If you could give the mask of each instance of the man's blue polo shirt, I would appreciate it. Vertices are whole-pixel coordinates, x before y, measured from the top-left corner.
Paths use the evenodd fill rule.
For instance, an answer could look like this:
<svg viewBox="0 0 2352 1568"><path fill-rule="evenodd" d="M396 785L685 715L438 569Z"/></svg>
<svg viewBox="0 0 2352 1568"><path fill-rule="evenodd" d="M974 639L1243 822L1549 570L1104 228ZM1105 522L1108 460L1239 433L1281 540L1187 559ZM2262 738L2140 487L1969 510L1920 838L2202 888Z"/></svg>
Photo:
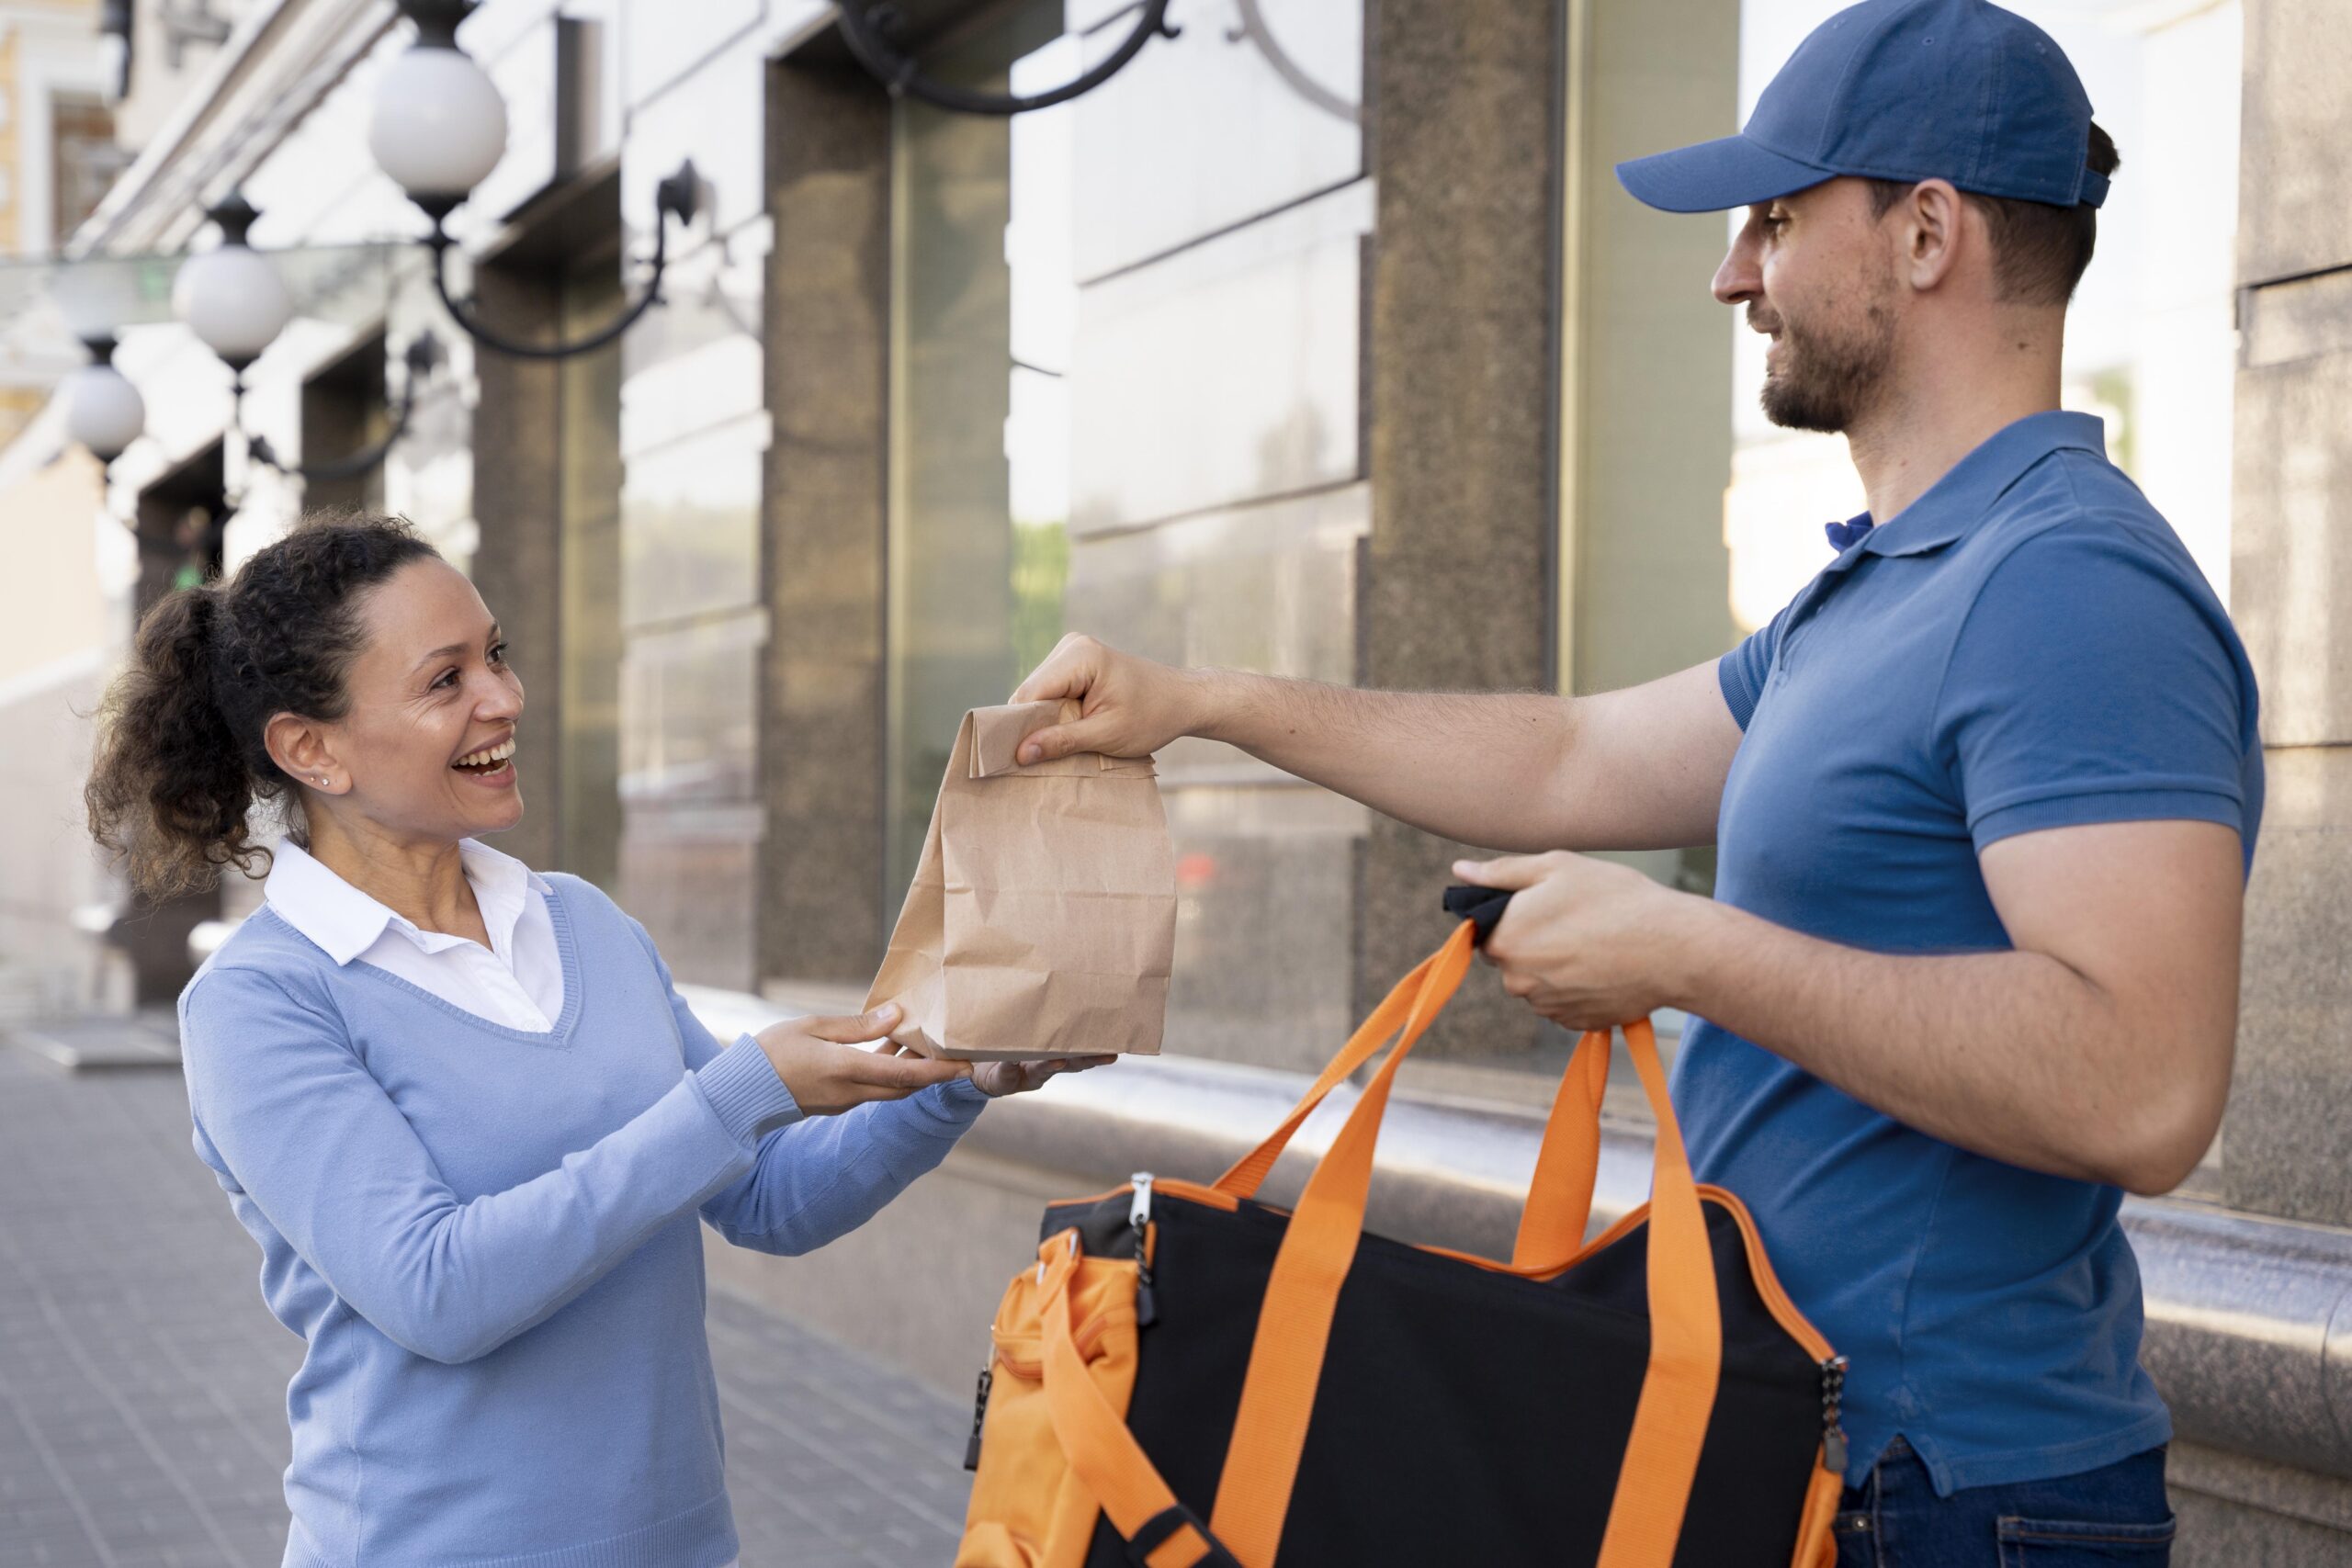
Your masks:
<svg viewBox="0 0 2352 1568"><path fill-rule="evenodd" d="M2106 456L2099 421L2052 412L2016 422L1979 446L1907 508L1847 548L1772 621L1720 661L1722 693L1745 730L1721 802L1716 897L1826 941L1887 953L1943 953L2009 948L1976 860L1984 846L2012 835L2087 823L2190 818L2236 828L2251 860L2264 790L2254 675L2226 613L2166 523ZM2170 1416L2138 1360L2142 1291L2114 1188L2026 1171L1917 1133L1724 1029L1693 1021L1675 1065L1675 1099L1696 1171L1746 1201L1791 1296L1851 1364L1846 1393L1852 1483L1899 1434L1923 1457L1939 1492L2087 1471L2166 1441Z"/></svg>

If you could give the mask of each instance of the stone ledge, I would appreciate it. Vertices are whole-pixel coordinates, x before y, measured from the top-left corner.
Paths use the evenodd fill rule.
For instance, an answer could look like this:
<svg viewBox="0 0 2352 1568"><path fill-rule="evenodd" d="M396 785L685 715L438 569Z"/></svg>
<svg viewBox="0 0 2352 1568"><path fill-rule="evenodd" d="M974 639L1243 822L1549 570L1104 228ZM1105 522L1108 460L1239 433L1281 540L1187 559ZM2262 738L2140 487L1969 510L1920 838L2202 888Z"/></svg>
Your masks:
<svg viewBox="0 0 2352 1568"><path fill-rule="evenodd" d="M2217 1451L2270 1461L2324 1477L2352 1477L2352 1232L2258 1217L2195 1201L2126 1199L2122 1217L2139 1258L2147 1306L2143 1359L2172 1405L2181 1438ZM1128 1059L1114 1069L1058 1079L1035 1094L993 1106L966 1139L967 1147L1000 1159L1114 1186L1136 1170L1207 1180L1244 1153L1287 1111L1309 1081L1300 1074L1177 1056ZM1384 1126L1369 1214L1372 1228L1396 1237L1506 1257L1544 1130L1540 1112L1498 1102L1408 1098L1408 1071ZM1605 1125L1591 1222L1597 1231L1647 1199L1650 1140L1643 1128ZM1357 1090L1344 1084L1303 1128L1263 1193L1277 1203L1295 1199L1311 1157L1324 1150ZM744 995L681 987L696 1013L724 1038L785 1016L775 1005Z"/></svg>

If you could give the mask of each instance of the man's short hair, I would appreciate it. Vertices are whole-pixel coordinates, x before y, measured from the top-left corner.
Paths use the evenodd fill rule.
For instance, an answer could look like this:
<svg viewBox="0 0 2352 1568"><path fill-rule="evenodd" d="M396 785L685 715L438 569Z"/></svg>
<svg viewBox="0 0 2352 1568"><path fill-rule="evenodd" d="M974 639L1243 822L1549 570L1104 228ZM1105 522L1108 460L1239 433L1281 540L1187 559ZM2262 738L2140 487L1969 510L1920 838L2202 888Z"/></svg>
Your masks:
<svg viewBox="0 0 2352 1568"><path fill-rule="evenodd" d="M2039 305L2066 305L2094 255L2098 210L2087 204L2064 207L2027 200L1962 193L1984 215L1994 247L1996 295L2002 301ZM2094 121L2089 128L2087 167L2110 177L2120 166L2120 153L2109 134ZM1916 186L1917 182L1872 179L1866 182L1871 187L1873 215L1880 218Z"/></svg>

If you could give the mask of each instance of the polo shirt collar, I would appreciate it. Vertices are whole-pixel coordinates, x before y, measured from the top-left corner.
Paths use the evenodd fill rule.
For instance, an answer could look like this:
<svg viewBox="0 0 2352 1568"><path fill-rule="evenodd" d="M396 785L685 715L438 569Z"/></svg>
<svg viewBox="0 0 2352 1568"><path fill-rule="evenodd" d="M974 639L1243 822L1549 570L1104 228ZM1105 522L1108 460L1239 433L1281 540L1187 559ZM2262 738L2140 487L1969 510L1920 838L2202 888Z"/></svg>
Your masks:
<svg viewBox="0 0 2352 1568"><path fill-rule="evenodd" d="M326 953L339 965L346 965L373 946L387 930L398 931L425 953L437 952L466 940L447 933L427 932L345 880L289 838L272 847L274 863L264 886L265 898L277 914ZM530 891L548 892L547 883L523 863L470 839L458 845L464 868L496 952L511 953L514 934Z"/></svg>
<svg viewBox="0 0 2352 1568"><path fill-rule="evenodd" d="M2054 451L2075 447L2105 456L2104 423L2097 416L2070 411L2051 411L2020 418L1987 438L1894 517L1871 529L1833 560L1828 570L1846 571L1864 555L1916 556L1941 548L1957 540L2030 468ZM1851 521L1868 522L1868 513Z"/></svg>

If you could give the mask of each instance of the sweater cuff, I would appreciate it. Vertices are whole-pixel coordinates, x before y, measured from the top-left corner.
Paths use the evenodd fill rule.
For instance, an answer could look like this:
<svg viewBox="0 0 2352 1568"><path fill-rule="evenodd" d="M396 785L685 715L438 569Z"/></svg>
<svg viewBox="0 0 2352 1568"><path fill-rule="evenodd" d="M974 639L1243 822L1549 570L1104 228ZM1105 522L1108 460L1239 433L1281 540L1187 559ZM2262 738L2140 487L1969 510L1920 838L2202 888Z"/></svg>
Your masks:
<svg viewBox="0 0 2352 1568"><path fill-rule="evenodd" d="M937 1113L956 1125L958 1131L975 1120L981 1110L989 1103L991 1098L968 1078L958 1078L933 1087L925 1095L935 1099Z"/></svg>
<svg viewBox="0 0 2352 1568"><path fill-rule="evenodd" d="M754 1037L746 1033L694 1075L719 1122L739 1143L749 1144L772 1126L801 1119L802 1111Z"/></svg>

